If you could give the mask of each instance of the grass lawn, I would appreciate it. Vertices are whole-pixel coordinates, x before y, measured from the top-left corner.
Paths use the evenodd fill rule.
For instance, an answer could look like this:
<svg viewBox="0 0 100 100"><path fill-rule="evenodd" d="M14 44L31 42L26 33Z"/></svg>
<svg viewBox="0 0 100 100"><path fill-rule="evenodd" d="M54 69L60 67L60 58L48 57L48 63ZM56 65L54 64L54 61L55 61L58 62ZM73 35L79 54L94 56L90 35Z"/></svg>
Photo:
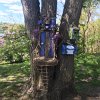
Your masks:
<svg viewBox="0 0 100 100"><path fill-rule="evenodd" d="M25 81L29 75L30 71L30 67L28 62L23 62L25 63L10 64L3 64L5 65L1 64L0 67L0 100L18 100L17 97L19 97L20 93L21 93L22 87L23 86Z"/></svg>
<svg viewBox="0 0 100 100"><path fill-rule="evenodd" d="M76 60L75 73L75 78L76 82L75 85L77 90L81 96L82 99L80 100L100 100L100 54L95 55L87 54L81 54L83 55L79 55ZM86 99L89 97L93 97L93 99ZM99 99L96 99L97 98Z"/></svg>
<svg viewBox="0 0 100 100"><path fill-rule="evenodd" d="M79 94L81 97L81 99L74 99L77 100L100 100L100 60L100 56L96 58L93 56L84 56L83 54L83 57L80 57L75 60L78 60L76 64L75 77L76 78L75 83L76 88L79 93ZM22 89L22 88L26 80L30 75L30 66L28 62L27 61L23 63L6 64L0 64L0 100L19 100L18 97L19 99ZM86 99L90 97L98 97L99 99Z"/></svg>

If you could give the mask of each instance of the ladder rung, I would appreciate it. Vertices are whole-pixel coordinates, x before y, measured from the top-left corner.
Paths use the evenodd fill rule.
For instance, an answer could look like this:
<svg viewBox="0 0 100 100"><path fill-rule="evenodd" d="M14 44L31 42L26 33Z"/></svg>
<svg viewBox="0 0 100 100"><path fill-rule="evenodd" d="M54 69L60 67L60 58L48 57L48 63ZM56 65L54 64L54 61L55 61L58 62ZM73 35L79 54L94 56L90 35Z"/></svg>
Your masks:
<svg viewBox="0 0 100 100"><path fill-rule="evenodd" d="M48 76L42 75L43 78L48 78Z"/></svg>

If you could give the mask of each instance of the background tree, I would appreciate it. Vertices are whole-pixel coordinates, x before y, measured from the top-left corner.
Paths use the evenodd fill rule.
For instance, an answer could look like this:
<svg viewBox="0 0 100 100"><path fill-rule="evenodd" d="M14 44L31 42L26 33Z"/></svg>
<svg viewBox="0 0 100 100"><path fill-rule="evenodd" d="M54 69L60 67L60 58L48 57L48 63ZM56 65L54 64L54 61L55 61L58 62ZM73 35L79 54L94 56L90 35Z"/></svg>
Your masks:
<svg viewBox="0 0 100 100"><path fill-rule="evenodd" d="M4 60L8 62L13 63L17 62L17 63L19 62L20 63L24 61L29 54L28 55L29 49L28 51L29 42L30 42L27 37L25 33L26 31L24 25L20 25L16 24L15 25L11 24L4 24L3 23L2 28L5 29L4 34L4 41L5 39L4 46L0 49L1 51L1 55L0 59Z"/></svg>
<svg viewBox="0 0 100 100"><path fill-rule="evenodd" d="M94 12L97 12L95 11L97 6L99 2L97 1L90 0L85 2L83 7L81 16L80 21L81 32L82 34L81 35L82 39L81 37L82 43L81 42L82 48L82 52L85 52L83 53L88 52L88 48L87 50L88 46L89 45L86 45L88 40L88 36L89 34L88 30L92 20L93 20L92 15L93 17ZM86 46L87 46L87 47L86 48Z"/></svg>

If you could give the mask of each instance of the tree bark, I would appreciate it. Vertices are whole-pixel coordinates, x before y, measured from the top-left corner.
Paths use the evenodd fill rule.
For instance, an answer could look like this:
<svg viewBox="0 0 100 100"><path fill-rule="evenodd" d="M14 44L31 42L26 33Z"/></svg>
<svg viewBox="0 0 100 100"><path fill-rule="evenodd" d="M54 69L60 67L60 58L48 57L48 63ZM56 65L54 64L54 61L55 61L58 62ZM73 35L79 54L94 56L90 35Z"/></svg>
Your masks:
<svg viewBox="0 0 100 100"><path fill-rule="evenodd" d="M34 84L34 80L36 79L36 68L35 67L37 66L34 65L35 61L34 63L33 58L35 58L34 52L35 48L36 47L38 42L36 38L35 36L34 38L34 29L38 28L37 27L37 23L40 17L40 10L39 1L37 0L21 0L22 5L23 9L24 16L25 22L25 26L27 30L27 35L29 38L31 42L31 44L29 50L30 57L31 69L31 79L30 86L32 87L28 87L31 89L29 90L30 92L35 90L32 90L34 86L35 82Z"/></svg>
<svg viewBox="0 0 100 100"><path fill-rule="evenodd" d="M52 18L52 17L56 17L57 7L57 0L42 0L42 4L41 13L42 16L48 16Z"/></svg>
<svg viewBox="0 0 100 100"><path fill-rule="evenodd" d="M79 20L81 13L83 1L81 0L66 0L63 13L61 21L60 29L60 33L62 37L63 37L62 42L66 43L69 39L69 27L72 25L77 26L78 28ZM59 60L60 58L59 66L60 64L60 69L58 77L58 79L55 86L61 89L62 92L63 90L63 93L74 92L73 90L74 84L74 55L60 55L60 56Z"/></svg>
<svg viewBox="0 0 100 100"><path fill-rule="evenodd" d="M47 94L45 94L45 96L40 97L42 98L34 99L35 100L65 100L66 97L68 93L72 93L73 92L74 74L74 55L61 55L60 50L59 51L59 61L58 65L50 69L52 69L49 73L49 88ZM60 33L62 38L62 42L67 42L69 39L69 29L70 25L75 24L73 25L78 26L79 22L80 14L81 16L82 4L83 4L82 0L66 0L65 3L64 9L61 21L60 29ZM40 15L39 2L38 0L21 0L22 2L24 14L26 27L28 31L28 34L30 38L30 39L35 37L33 36L32 38L32 33L34 28L37 26L37 22L38 20ZM56 17L57 4L57 0L42 0L41 16L45 16L50 17L48 18ZM31 52L31 54L33 50L34 50L32 45ZM33 59L33 55L31 55L31 60ZM35 39L32 39L32 40L33 41ZM61 49L60 46L59 48ZM33 68L35 67L34 65Z"/></svg>
<svg viewBox="0 0 100 100"><path fill-rule="evenodd" d="M40 12L39 1L37 0L21 0L22 3L24 16L25 20L25 24L29 38L31 38L31 36L33 32L34 28L36 28L37 24L38 21L40 16Z"/></svg>

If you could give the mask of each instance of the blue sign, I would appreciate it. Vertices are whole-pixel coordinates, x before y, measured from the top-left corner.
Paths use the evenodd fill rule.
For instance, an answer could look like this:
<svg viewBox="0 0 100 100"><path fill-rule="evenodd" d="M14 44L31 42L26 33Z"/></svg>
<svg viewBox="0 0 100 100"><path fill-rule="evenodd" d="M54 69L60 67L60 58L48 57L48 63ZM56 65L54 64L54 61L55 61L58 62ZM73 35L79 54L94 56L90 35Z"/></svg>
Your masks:
<svg viewBox="0 0 100 100"><path fill-rule="evenodd" d="M77 53L77 46L73 46L72 44L67 45L69 44L62 44L61 53L64 55L72 55Z"/></svg>

